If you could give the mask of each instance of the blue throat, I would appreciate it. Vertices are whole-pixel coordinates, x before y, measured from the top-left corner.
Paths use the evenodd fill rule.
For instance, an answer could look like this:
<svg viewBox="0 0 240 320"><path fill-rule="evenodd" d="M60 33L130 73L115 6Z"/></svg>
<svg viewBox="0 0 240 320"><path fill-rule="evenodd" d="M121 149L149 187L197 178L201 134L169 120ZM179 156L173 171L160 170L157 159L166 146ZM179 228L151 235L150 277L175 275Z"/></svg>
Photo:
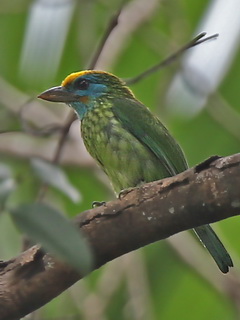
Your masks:
<svg viewBox="0 0 240 320"><path fill-rule="evenodd" d="M93 109L89 106L86 106L86 105L78 101L79 102L73 102L70 104L68 105L73 108L77 115L80 120L82 120L86 113L89 109Z"/></svg>
<svg viewBox="0 0 240 320"><path fill-rule="evenodd" d="M90 110L92 110L94 107L94 103L92 102L93 103L88 103L88 105L85 104L79 101L75 102L70 102L72 103L68 105L73 108L77 115L80 120L82 120L87 112Z"/></svg>

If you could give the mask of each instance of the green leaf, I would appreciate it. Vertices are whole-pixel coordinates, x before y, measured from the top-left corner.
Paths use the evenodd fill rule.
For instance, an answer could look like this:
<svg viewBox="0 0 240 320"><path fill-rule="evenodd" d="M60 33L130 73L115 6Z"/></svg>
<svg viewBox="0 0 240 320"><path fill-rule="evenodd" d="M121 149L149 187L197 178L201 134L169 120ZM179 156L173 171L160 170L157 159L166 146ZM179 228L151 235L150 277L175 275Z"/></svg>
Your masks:
<svg viewBox="0 0 240 320"><path fill-rule="evenodd" d="M42 160L40 159L36 159L36 158L31 160L31 164L35 172L40 179L44 182L58 189L68 196L71 200L75 202L79 202L81 199L81 195L79 191L75 188L72 185L69 181L66 175L62 169L56 165Z"/></svg>
<svg viewBox="0 0 240 320"><path fill-rule="evenodd" d="M28 235L34 241L41 244L43 248L74 267L83 274L88 273L91 269L93 258L89 246L76 227L70 221L65 219L58 211L44 204L40 204L36 203L36 204L23 205L10 211L10 213L14 221L21 231Z"/></svg>

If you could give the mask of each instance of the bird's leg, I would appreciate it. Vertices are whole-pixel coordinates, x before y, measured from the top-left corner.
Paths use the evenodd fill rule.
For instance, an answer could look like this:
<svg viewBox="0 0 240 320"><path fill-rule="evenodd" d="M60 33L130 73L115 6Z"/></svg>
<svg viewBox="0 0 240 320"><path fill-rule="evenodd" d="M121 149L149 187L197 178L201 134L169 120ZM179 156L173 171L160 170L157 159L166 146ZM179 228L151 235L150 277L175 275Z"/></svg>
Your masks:
<svg viewBox="0 0 240 320"><path fill-rule="evenodd" d="M101 206L105 206L106 204L106 202L104 201L93 201L92 204L92 208L100 207Z"/></svg>

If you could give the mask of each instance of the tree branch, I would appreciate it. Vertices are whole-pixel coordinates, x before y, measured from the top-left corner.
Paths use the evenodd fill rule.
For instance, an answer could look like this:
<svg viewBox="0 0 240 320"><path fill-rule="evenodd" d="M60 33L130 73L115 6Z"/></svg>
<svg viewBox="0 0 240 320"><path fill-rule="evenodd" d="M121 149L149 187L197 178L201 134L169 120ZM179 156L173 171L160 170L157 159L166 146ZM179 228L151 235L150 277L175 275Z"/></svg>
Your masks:
<svg viewBox="0 0 240 320"><path fill-rule="evenodd" d="M85 235L92 247L95 257L95 269L112 260L126 253L185 230L240 214L240 153L224 158L212 157L199 165L176 176L147 184L132 190L121 198L107 203L106 205L83 212L75 218L75 222ZM34 246L17 257L6 262L0 263L0 320L7 320L17 319L35 310L48 302L81 278L79 274L70 267L58 261L50 255L43 252L38 246Z"/></svg>

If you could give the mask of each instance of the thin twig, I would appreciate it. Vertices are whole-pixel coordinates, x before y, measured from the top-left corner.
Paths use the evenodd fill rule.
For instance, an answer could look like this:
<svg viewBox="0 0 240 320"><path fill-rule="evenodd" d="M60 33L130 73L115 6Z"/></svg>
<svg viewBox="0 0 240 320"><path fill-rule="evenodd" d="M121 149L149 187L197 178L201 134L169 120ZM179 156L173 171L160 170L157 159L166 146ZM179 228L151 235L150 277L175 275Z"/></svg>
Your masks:
<svg viewBox="0 0 240 320"><path fill-rule="evenodd" d="M68 136L69 131L72 124L75 120L76 118L76 114L72 111L70 111L68 117L68 118L65 123L63 128L62 129L59 141L58 142L57 148L56 148L54 156L52 162L56 164L58 163L61 155L61 150L62 152L63 147Z"/></svg>
<svg viewBox="0 0 240 320"><path fill-rule="evenodd" d="M6 134L11 133L9 134L14 133L19 133L23 132L19 129L20 130L0 130L0 134Z"/></svg>
<svg viewBox="0 0 240 320"><path fill-rule="evenodd" d="M66 122L63 127L62 127L60 136L54 155L51 163L58 164L61 154L64 145L67 139L70 128L76 117L75 113L72 111L70 111L67 119ZM37 201L40 202L42 201L47 191L49 186L47 183L43 182L39 190L37 198Z"/></svg>
<svg viewBox="0 0 240 320"><path fill-rule="evenodd" d="M88 69L94 69L102 52L106 42L113 30L118 24L118 19L122 11L122 7L120 7L120 8L113 16L109 22L104 34L100 43L89 65Z"/></svg>
<svg viewBox="0 0 240 320"><path fill-rule="evenodd" d="M145 71L135 77L129 79L125 79L125 81L127 85L131 85L136 83L145 78L153 73L170 64L175 61L178 58L187 50L193 47L209 40L215 39L219 36L216 34L210 36L203 39L201 38L205 37L206 33L207 32L202 32L197 36L174 53L159 63L151 67Z"/></svg>
<svg viewBox="0 0 240 320"><path fill-rule="evenodd" d="M31 97L19 107L19 109L18 114L22 130L24 132L30 135L35 136L49 136L54 133L62 130L62 126L58 124L49 124L41 128L37 128L27 120L25 118L25 114L27 114L29 110L28 109L28 108L35 98ZM0 130L0 133L6 133L9 131L5 131L1 132ZM9 132L13 132L15 131L11 131Z"/></svg>

